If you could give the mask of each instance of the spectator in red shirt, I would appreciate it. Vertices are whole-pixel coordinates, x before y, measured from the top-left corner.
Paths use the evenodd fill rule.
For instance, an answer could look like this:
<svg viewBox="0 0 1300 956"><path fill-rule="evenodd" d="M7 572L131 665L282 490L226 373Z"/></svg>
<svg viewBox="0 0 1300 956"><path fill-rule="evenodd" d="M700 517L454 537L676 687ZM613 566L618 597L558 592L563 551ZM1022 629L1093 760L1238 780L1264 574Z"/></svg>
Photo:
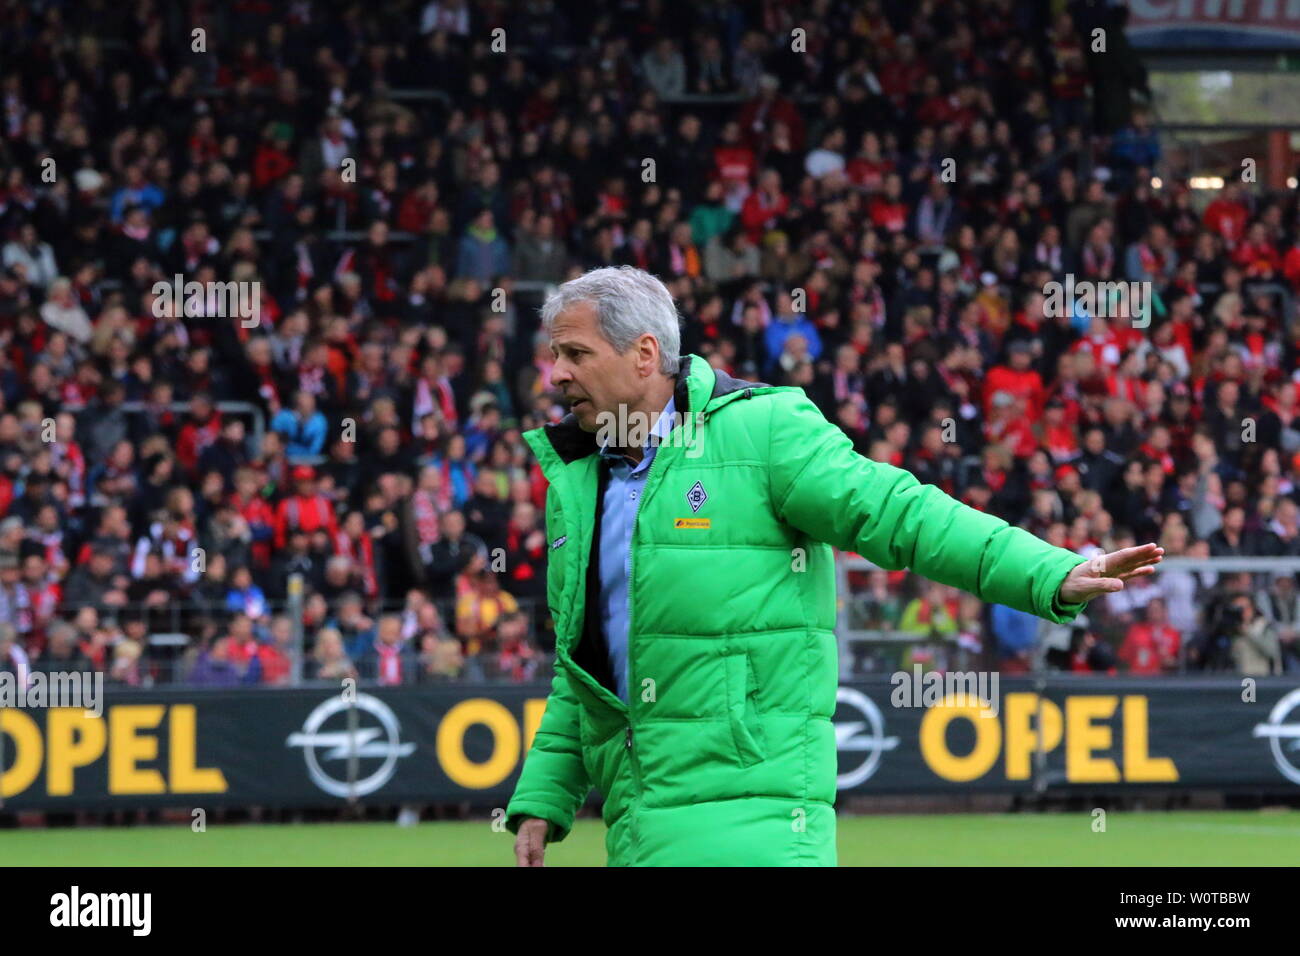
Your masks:
<svg viewBox="0 0 1300 956"><path fill-rule="evenodd" d="M1037 440L1030 423L1023 399L1004 391L996 391L994 395L985 430L987 440L1008 447L1015 457L1023 459L1029 457L1038 447Z"/></svg>
<svg viewBox="0 0 1300 956"><path fill-rule="evenodd" d="M428 228L434 209L438 206L439 192L436 181L432 179L426 179L408 193L401 202L397 217L397 229L413 233L422 233Z"/></svg>
<svg viewBox="0 0 1300 956"><path fill-rule="evenodd" d="M1085 353L1091 356L1098 371L1103 377L1119 366L1123 354L1119 338L1111 328L1107 319L1100 316L1093 316L1087 334L1072 345L1070 351L1076 353Z"/></svg>
<svg viewBox="0 0 1300 956"><path fill-rule="evenodd" d="M251 468L239 468L234 475L235 490L229 500L230 505L237 511L247 524L251 533L250 553L255 567L263 569L270 567L271 547L275 523L275 513L261 493L263 482L258 472Z"/></svg>
<svg viewBox="0 0 1300 956"><path fill-rule="evenodd" d="M869 216L874 226L895 234L903 232L906 227L909 214L908 208L902 199L902 179L897 173L891 172L886 176L884 193L873 200L869 208Z"/></svg>
<svg viewBox="0 0 1300 956"><path fill-rule="evenodd" d="M270 642L262 646L259 652L261 663L263 684L283 686L289 684L292 668L294 633L292 621L286 616L277 616L272 620L270 628Z"/></svg>
<svg viewBox="0 0 1300 956"><path fill-rule="evenodd" d="M1223 238L1228 249L1233 250L1243 239L1249 214L1247 209L1240 199L1241 191L1239 184L1229 183L1223 189L1220 195L1207 206L1204 215L1204 222L1207 227Z"/></svg>
<svg viewBox="0 0 1300 956"><path fill-rule="evenodd" d="M199 457L207 448L219 439L221 428L221 417L209 395L200 392L191 399L188 421L181 429L178 437L176 452L177 459L187 472L193 473L197 470Z"/></svg>
<svg viewBox="0 0 1300 956"><path fill-rule="evenodd" d="M1177 670L1181 645L1181 634L1169 624L1164 598L1157 597L1151 599L1145 610L1145 622L1135 622L1130 626L1119 652L1119 657L1129 673L1141 675L1153 675Z"/></svg>
<svg viewBox="0 0 1300 956"><path fill-rule="evenodd" d="M880 139L877 133L873 131L863 133L859 152L849 162L846 169L846 174L852 184L868 193L875 193L883 190L886 175L894 170L894 164L882 155Z"/></svg>
<svg viewBox="0 0 1300 956"><path fill-rule="evenodd" d="M275 548L285 548L289 531L302 531L308 533L323 530L327 531L332 541L337 540L338 527L333 505L325 495L318 493L314 469L305 465L294 466L291 473L295 488L295 493L281 500L276 510L274 532Z"/></svg>
<svg viewBox="0 0 1300 956"><path fill-rule="evenodd" d="M264 190L290 173L295 168L295 161L290 154L291 133L284 124L273 123L266 129L254 155L252 181L253 187L258 190Z"/></svg>
<svg viewBox="0 0 1300 956"><path fill-rule="evenodd" d="M759 94L742 108L739 118L739 125L746 144L758 152L768 143L774 121L781 121L788 126L792 148L797 151L803 150L805 133L804 121L799 109L779 92L779 82L775 76L764 74L759 83Z"/></svg>
<svg viewBox="0 0 1300 956"><path fill-rule="evenodd" d="M897 108L902 109L911 95L917 90L920 84L929 71L924 61L917 57L915 44L910 36L904 35L899 38L896 49L896 56L887 60L879 71L879 81L883 92Z"/></svg>
<svg viewBox="0 0 1300 956"><path fill-rule="evenodd" d="M1046 403L1044 414L1040 423L1041 443L1055 462L1062 463L1071 461L1078 456L1080 449L1078 435L1075 426L1067 421L1065 402L1058 397L1050 400Z"/></svg>
<svg viewBox="0 0 1300 956"><path fill-rule="evenodd" d="M789 207L789 198L782 192L780 176L775 170L767 169L760 175L758 188L746 198L741 211L741 221L749 236L750 240L756 243L760 241L764 233L782 218Z"/></svg>
<svg viewBox="0 0 1300 956"><path fill-rule="evenodd" d="M756 169L755 152L742 141L739 124L733 120L723 124L720 136L720 140L713 153L714 169L714 176L724 184L726 193L729 197L746 190Z"/></svg>
<svg viewBox="0 0 1300 956"><path fill-rule="evenodd" d="M228 632L228 658L241 674L241 680L246 683L259 683L264 680L266 663L270 658L274 669L274 654L271 648L259 641L255 633L252 620L246 615L237 612L231 619Z"/></svg>
<svg viewBox="0 0 1300 956"><path fill-rule="evenodd" d="M1231 258L1242 268L1247 279L1271 280L1282 268L1282 259L1274 244L1269 240L1266 227L1263 222L1257 221L1248 228L1246 240L1237 246Z"/></svg>
<svg viewBox="0 0 1300 956"><path fill-rule="evenodd" d="M1045 401L1045 389L1040 374L1032 365L1032 348L1026 340L1016 339L1008 347L1008 364L994 366L987 374L984 395L985 415L992 413L993 397L997 392L1002 391L1022 400L1027 421L1031 425L1039 420Z"/></svg>

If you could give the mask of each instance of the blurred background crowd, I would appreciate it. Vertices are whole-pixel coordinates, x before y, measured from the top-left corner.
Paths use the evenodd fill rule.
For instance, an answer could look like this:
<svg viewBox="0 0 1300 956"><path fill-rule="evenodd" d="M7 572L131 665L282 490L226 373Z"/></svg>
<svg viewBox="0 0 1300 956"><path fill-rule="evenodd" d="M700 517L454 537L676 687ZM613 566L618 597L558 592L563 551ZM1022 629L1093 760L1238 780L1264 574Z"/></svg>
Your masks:
<svg viewBox="0 0 1300 956"><path fill-rule="evenodd" d="M0 3L0 669L99 669L116 683L280 684L294 680L531 680L545 676L554 639L546 604L545 483L520 433L564 416L549 383L551 355L536 312L547 288L593 267L632 264L666 281L683 317L683 348L740 377L803 388L861 451L1083 556L1155 540L1172 556L1300 556L1300 331L1289 311L1300 277L1297 196L1234 183L1207 195L1170 167L1148 111L1142 65L1125 44L1120 13L1098 4L995 0L783 0L439 2ZM1074 627L1060 628L894 571L846 573L847 622L875 637L845 651L854 672L920 664L1154 674L1203 669L1265 674L1299 667L1300 598L1294 576L1170 570L1093 605ZM1155 295L1147 315L1052 308L1044 288L1065 278L1148 283ZM178 305L155 287L179 282L238 283L258 296L255 324L209 293ZM1104 54L1088 41L1096 27L1108 31Z"/></svg>

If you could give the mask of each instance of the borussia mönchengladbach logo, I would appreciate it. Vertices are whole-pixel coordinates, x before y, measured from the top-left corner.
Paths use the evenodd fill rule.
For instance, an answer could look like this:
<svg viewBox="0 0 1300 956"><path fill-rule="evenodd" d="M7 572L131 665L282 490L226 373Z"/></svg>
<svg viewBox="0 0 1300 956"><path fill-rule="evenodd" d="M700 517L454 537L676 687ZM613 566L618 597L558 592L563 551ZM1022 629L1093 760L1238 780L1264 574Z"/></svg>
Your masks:
<svg viewBox="0 0 1300 956"><path fill-rule="evenodd" d="M686 497L693 513L697 513L704 503L708 500L708 496L701 482L697 480L687 493Z"/></svg>

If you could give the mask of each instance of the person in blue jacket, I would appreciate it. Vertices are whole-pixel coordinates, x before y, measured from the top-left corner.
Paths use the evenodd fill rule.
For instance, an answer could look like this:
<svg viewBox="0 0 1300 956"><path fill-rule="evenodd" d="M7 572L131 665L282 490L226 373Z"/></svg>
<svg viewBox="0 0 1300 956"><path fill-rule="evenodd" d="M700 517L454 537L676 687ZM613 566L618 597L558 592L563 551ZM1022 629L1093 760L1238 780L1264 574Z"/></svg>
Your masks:
<svg viewBox="0 0 1300 956"><path fill-rule="evenodd" d="M308 391L299 391L296 395L293 409L283 408L272 419L271 428L284 437L286 444L286 454L291 458L306 456L319 456L323 451L327 434L327 422L325 416L317 410L315 396Z"/></svg>
<svg viewBox="0 0 1300 956"><path fill-rule="evenodd" d="M765 342L768 358L768 368L764 369L765 374L773 375L788 336L799 333L805 339L809 358L814 362L821 356L822 344L818 330L814 324L807 316L794 311L791 298L787 293L781 293L778 298L776 313L765 331Z"/></svg>

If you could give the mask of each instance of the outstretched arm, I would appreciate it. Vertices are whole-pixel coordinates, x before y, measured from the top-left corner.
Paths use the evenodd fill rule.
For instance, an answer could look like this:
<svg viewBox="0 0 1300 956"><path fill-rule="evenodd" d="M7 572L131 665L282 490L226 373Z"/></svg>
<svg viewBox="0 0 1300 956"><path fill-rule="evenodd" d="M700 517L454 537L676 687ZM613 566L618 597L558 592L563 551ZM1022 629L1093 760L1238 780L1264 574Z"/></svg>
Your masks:
<svg viewBox="0 0 1300 956"><path fill-rule="evenodd" d="M1154 544L1105 556L1101 568L1070 551L1053 546L1003 520L964 505L935 486L922 484L906 470L869 460L853 452L850 440L805 397L774 396L770 437L771 494L782 519L815 538L863 556L885 569L908 568L930 579L965 590L986 601L1001 604L1060 623L1070 622L1093 596L1120 589L1127 578L1152 573L1160 551Z"/></svg>

